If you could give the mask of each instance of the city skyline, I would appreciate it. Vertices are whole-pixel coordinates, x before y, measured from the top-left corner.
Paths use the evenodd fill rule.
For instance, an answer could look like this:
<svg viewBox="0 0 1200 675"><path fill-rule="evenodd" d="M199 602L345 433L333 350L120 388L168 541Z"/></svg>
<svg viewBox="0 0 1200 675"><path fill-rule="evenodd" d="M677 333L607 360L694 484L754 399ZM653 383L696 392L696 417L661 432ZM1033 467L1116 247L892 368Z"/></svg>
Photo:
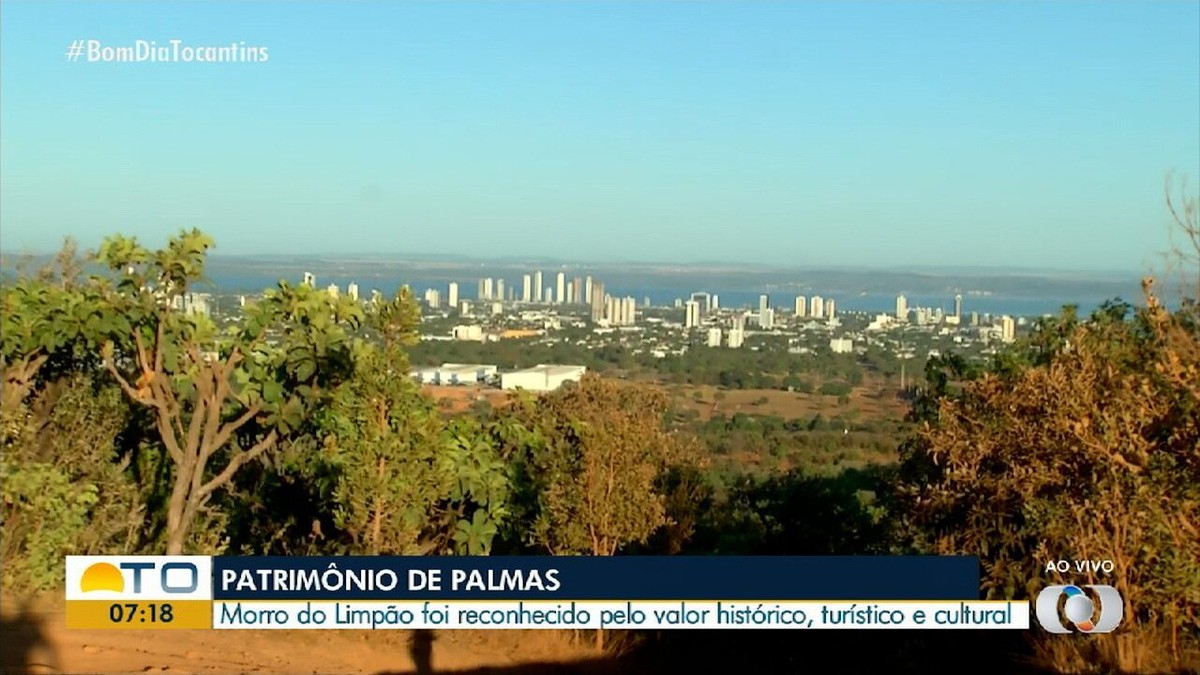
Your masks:
<svg viewBox="0 0 1200 675"><path fill-rule="evenodd" d="M4 250L52 251L67 233L89 247L114 231L157 242L182 227L199 227L216 237L222 253L458 252L480 258L520 255L602 261L830 266L969 266L1075 270L1141 269L1169 247L1162 178L1173 169L1200 183L1200 11L1195 3L590 3L118 4L9 2L4 5L0 146L0 217ZM63 49L79 38L113 45L176 38L195 44L246 43L270 47L269 62L233 64L86 63L64 60Z"/></svg>

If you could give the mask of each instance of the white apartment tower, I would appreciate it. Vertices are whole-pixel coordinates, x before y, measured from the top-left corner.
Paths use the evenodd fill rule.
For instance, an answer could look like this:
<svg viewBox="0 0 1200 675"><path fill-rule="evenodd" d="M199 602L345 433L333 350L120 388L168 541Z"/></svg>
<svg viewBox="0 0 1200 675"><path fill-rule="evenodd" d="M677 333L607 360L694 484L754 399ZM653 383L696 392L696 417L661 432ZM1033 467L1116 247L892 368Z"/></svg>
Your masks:
<svg viewBox="0 0 1200 675"><path fill-rule="evenodd" d="M813 295L810 301L810 305L811 317L820 319L824 317L824 303L822 297L817 295Z"/></svg>
<svg viewBox="0 0 1200 675"><path fill-rule="evenodd" d="M459 305L459 290L457 282L450 282L448 288L448 303L451 308L457 308Z"/></svg>
<svg viewBox="0 0 1200 675"><path fill-rule="evenodd" d="M700 322L700 304L696 301L690 300L685 303L686 308L685 327L690 329L699 326Z"/></svg>
<svg viewBox="0 0 1200 675"><path fill-rule="evenodd" d="M895 316L898 321L907 321L908 315L908 309L907 300L905 296L902 294L897 296L895 310Z"/></svg>
<svg viewBox="0 0 1200 675"><path fill-rule="evenodd" d="M760 328L764 330L771 330L774 326L774 310L771 308L767 308L760 314L759 323Z"/></svg>
<svg viewBox="0 0 1200 675"><path fill-rule="evenodd" d="M797 317L805 317L807 314L807 298L802 295L796 297L794 310Z"/></svg>
<svg viewBox="0 0 1200 675"><path fill-rule="evenodd" d="M555 302L558 304L564 304L566 301L566 288L565 273L561 271L557 273L556 280L556 287Z"/></svg>

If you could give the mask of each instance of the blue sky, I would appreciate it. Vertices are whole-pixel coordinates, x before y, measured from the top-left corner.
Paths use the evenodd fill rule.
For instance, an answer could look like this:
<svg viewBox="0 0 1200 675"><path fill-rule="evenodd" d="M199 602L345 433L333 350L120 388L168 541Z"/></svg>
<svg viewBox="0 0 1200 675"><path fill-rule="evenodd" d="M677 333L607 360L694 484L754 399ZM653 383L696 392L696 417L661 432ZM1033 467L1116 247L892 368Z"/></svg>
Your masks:
<svg viewBox="0 0 1200 675"><path fill-rule="evenodd" d="M808 265L969 265L1138 270L1168 245L1162 193L1165 172L1175 168L1200 185L1200 2L963 2L959 3L655 2L36 3L7 0L0 10L0 241L6 250L52 250L66 233L89 245L118 230L157 244L178 228L198 226L216 236L219 253L434 253L549 256L577 260L721 261ZM269 48L269 62L231 64L69 63L64 52L78 38L118 47L140 39L200 46L241 42Z"/></svg>

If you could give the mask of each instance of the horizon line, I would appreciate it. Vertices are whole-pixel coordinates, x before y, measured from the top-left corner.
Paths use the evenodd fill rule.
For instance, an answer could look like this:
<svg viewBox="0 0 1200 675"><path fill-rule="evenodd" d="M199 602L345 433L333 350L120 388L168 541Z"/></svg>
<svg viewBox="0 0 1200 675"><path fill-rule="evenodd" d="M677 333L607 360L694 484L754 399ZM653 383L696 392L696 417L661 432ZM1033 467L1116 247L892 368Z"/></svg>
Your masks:
<svg viewBox="0 0 1200 675"><path fill-rule="evenodd" d="M336 261L354 258L376 261L451 263L487 263L508 265L531 264L563 266L670 267L734 268L753 265L757 268L744 271L796 270L838 272L843 271L883 271L917 273L938 272L974 273L995 272L1020 273L1109 274L1145 274L1145 268L1127 268L1093 267L1081 268L1010 264L945 264L923 263L898 264L864 263L782 263L774 262L706 259L681 261L659 260L574 259L551 256L520 256L514 255L487 257L453 253L432 253L410 252L405 253L355 252L331 253L226 253L213 249L208 254L209 260L248 259L298 259ZM53 257L57 252L12 251L0 248L0 258L36 258Z"/></svg>

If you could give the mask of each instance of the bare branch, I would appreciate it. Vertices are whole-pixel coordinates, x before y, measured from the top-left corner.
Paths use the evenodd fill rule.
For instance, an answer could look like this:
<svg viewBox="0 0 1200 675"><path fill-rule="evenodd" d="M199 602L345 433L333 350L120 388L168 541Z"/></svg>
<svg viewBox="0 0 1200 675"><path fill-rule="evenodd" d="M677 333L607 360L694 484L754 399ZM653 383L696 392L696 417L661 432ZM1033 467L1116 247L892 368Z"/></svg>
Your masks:
<svg viewBox="0 0 1200 675"><path fill-rule="evenodd" d="M162 372L163 367L164 349L163 340L164 342L164 321L163 316L159 315L157 319L154 353L154 373Z"/></svg>
<svg viewBox="0 0 1200 675"><path fill-rule="evenodd" d="M143 373L153 372L149 366L146 356L144 344L139 331L135 328L134 335L138 365Z"/></svg>
<svg viewBox="0 0 1200 675"><path fill-rule="evenodd" d="M222 471L197 491L196 496L198 500L206 499L210 494L230 481L240 467L260 456L275 445L277 438L277 432L273 429L269 434L249 449L236 454Z"/></svg>
<svg viewBox="0 0 1200 675"><path fill-rule="evenodd" d="M249 422L262 410L261 404L255 404L247 409L241 416L221 426L215 438L209 442L207 450L206 457L216 450L224 446L230 439L236 431ZM272 435L276 432L272 431Z"/></svg>

